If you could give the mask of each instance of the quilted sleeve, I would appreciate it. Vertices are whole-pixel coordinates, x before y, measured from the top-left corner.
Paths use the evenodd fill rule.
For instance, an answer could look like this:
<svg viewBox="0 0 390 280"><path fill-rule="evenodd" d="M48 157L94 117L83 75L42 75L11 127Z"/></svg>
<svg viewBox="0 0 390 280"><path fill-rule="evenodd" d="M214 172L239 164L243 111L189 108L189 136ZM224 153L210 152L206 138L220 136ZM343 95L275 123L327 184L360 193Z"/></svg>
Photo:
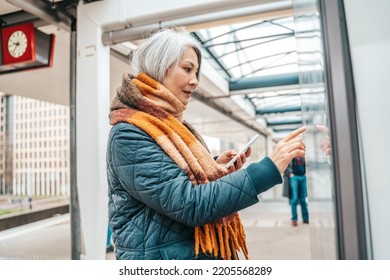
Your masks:
<svg viewBox="0 0 390 280"><path fill-rule="evenodd" d="M133 197L154 210L178 222L191 226L199 226L211 222L245 208L258 202L257 194L278 183L280 174L275 174L276 167L267 167L271 160L265 160L250 166L249 170L239 170L223 177L216 181L205 184L195 185L189 180L186 174L147 134L133 125L121 123L117 125L109 141L109 148L110 166L120 183L121 187ZM265 174L254 174L259 171Z"/></svg>

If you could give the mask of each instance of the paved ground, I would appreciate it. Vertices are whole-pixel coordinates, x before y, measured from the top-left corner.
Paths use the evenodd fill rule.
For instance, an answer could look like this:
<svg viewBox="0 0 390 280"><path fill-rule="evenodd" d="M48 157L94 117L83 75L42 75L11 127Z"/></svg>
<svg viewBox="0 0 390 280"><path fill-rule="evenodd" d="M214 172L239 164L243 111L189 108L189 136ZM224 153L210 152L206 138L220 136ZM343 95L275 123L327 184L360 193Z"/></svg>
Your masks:
<svg viewBox="0 0 390 280"><path fill-rule="evenodd" d="M240 215L247 233L247 241L250 259L259 260L265 259L272 260L281 260L296 259L300 260L311 259L310 236L310 228L314 226L300 223L297 228L290 225L290 209L286 201L269 201L258 204L240 212ZM70 231L69 214L67 214L20 227L0 232L0 259L27 259L46 260L50 259L59 260L65 260L70 259ZM115 259L113 253L108 253L106 259Z"/></svg>

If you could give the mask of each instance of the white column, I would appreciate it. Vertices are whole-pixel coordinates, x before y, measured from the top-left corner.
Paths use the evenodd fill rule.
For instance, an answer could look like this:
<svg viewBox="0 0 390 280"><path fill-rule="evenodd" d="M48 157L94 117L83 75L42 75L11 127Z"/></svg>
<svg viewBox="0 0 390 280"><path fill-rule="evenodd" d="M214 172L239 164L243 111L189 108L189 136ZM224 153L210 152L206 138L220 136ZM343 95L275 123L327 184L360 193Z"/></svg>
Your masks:
<svg viewBox="0 0 390 280"><path fill-rule="evenodd" d="M88 5L80 4L78 9L77 24L77 96L76 100L77 148L77 185L79 198L83 239L85 247L85 259L105 259L105 249L108 219L107 212L107 191L106 168L106 144L109 131L109 121L108 117L110 97L109 87L110 75L110 48L103 46L101 38L102 30L97 21L87 13Z"/></svg>

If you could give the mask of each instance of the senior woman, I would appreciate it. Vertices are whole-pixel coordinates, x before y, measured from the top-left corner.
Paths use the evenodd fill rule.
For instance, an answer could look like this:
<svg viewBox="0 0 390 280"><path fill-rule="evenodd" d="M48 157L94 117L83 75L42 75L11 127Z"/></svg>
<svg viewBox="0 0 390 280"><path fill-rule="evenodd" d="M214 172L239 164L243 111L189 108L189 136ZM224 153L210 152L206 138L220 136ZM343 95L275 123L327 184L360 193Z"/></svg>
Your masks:
<svg viewBox="0 0 390 280"><path fill-rule="evenodd" d="M184 119L183 115L191 97L199 83L201 59L201 46L185 29L164 29L151 36L138 47L130 56L131 74L125 74L111 105L110 121L113 126L108 139L107 168L109 191L109 220L113 233L116 258L140 260L149 259L237 259L239 250L248 259L248 254L243 227L237 212L258 202L257 195L282 182L281 174L286 168L291 159L305 154L305 146L299 136L305 129L304 127L294 131L276 145L270 156L250 165L244 169L240 169L250 152L241 155L235 166L228 170L223 166L235 155L235 151L226 151L214 161L201 137Z"/></svg>

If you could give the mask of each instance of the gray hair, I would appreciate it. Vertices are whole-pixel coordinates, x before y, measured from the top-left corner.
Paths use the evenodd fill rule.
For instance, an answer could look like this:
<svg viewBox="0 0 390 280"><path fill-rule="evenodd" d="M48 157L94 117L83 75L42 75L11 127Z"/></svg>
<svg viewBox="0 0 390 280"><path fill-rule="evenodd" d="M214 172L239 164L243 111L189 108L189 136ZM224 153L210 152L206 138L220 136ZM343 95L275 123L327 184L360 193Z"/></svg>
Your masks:
<svg viewBox="0 0 390 280"><path fill-rule="evenodd" d="M201 45L190 33L183 28L178 29L163 29L151 36L137 47L130 55L130 70L132 75L136 76L141 73L145 73L162 84L169 67L175 64L177 65L180 59L188 48L193 48L196 53L198 58L199 70L197 74L198 81L200 76L201 56Z"/></svg>

